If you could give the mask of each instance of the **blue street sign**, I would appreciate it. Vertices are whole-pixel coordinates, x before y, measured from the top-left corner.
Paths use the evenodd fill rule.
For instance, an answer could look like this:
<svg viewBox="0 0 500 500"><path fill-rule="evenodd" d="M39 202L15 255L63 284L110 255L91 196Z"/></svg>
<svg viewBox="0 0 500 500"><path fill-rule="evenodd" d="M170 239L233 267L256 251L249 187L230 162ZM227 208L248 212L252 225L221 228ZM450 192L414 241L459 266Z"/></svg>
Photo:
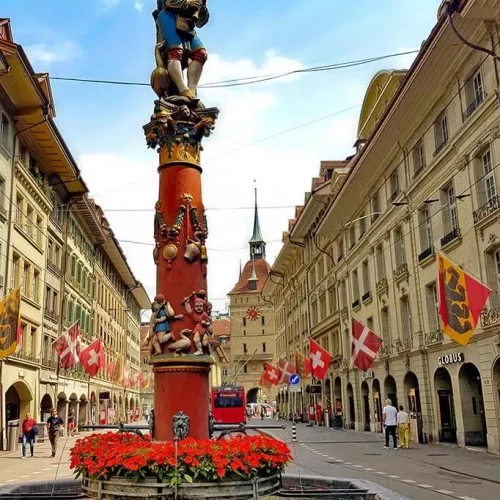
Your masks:
<svg viewBox="0 0 500 500"><path fill-rule="evenodd" d="M301 379L299 375L297 374L291 374L289 380L290 385L295 386L296 386L300 385Z"/></svg>

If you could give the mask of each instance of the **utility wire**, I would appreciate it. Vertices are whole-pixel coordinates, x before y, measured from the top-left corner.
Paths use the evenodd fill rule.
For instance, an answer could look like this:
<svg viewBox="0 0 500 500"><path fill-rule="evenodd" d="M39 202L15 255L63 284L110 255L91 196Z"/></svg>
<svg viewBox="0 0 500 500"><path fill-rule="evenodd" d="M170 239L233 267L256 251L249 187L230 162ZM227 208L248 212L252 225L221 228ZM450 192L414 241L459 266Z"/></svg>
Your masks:
<svg viewBox="0 0 500 500"><path fill-rule="evenodd" d="M237 79L217 81L199 85L199 88L209 89L214 88L222 88L254 84L265 82L299 74L330 71L352 67L371 63L391 58L419 53L419 49L401 52L386 54L369 58L347 61L325 65L306 68L289 71L277 74L263 75L254 75ZM73 77L55 76L49 76L50 79L56 81L113 85L146 87L150 87L150 83L109 79L97 79ZM17 75L7 74L7 77L16 78L20 78ZM32 78L28 77L21 76L21 78Z"/></svg>

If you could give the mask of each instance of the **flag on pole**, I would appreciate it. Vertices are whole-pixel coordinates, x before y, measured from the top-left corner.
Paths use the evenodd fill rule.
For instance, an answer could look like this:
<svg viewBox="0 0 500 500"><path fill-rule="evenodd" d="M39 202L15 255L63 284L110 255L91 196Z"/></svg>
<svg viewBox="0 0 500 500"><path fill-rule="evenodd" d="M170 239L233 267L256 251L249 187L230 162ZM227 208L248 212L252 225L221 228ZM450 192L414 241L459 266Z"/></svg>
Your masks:
<svg viewBox="0 0 500 500"><path fill-rule="evenodd" d="M123 375L124 365L123 355L119 354L114 363L114 369L113 373L112 378L113 383L117 384L121 383L123 379Z"/></svg>
<svg viewBox="0 0 500 500"><path fill-rule="evenodd" d="M63 334L58 338L56 339L54 347L59 356L60 366L66 369L72 368L79 362L80 348L80 332L78 322L76 322Z"/></svg>
<svg viewBox="0 0 500 500"><path fill-rule="evenodd" d="M280 384L284 383L287 384L289 383L290 376L296 373L296 369L295 365L292 364L285 360L279 360L278 365L281 371L281 375Z"/></svg>
<svg viewBox="0 0 500 500"><path fill-rule="evenodd" d="M312 370L312 375L318 379L322 380L326 377L331 360L332 361L333 357L330 353L323 348L316 342L312 339L310 339L310 347L309 345L310 354L309 356L311 364Z"/></svg>
<svg viewBox="0 0 500 500"><path fill-rule="evenodd" d="M106 368L108 375L111 379L113 379L115 368L115 362L112 361L108 363Z"/></svg>
<svg viewBox="0 0 500 500"><path fill-rule="evenodd" d="M14 353L21 341L22 332L20 320L20 289L16 289L10 293L3 299L0 302L0 359L4 359Z"/></svg>
<svg viewBox="0 0 500 500"><path fill-rule="evenodd" d="M491 289L450 261L440 252L437 257L438 265L439 311L442 332L462 345L466 345L472 336L484 306L490 295Z"/></svg>
<svg viewBox="0 0 500 500"><path fill-rule="evenodd" d="M361 371L367 371L373 363L378 352L382 344L382 339L366 326L357 320L353 318L352 323L351 359L352 363Z"/></svg>
<svg viewBox="0 0 500 500"><path fill-rule="evenodd" d="M123 376L121 382L123 386L124 387L128 387L130 383L130 362L128 362L124 365L123 372Z"/></svg>
<svg viewBox="0 0 500 500"><path fill-rule="evenodd" d="M281 370L278 368L268 363L264 363L264 372L262 376L264 377L264 380L272 384L273 385L279 385L281 378Z"/></svg>
<svg viewBox="0 0 500 500"><path fill-rule="evenodd" d="M260 378L259 383L260 386L266 389L271 389L272 385L274 385L265 378L265 374L263 373Z"/></svg>
<svg viewBox="0 0 500 500"><path fill-rule="evenodd" d="M80 353L80 360L83 366L87 372L91 377L95 377L101 368L105 367L105 357L104 344L100 339L96 339L98 340L93 341L89 346Z"/></svg>
<svg viewBox="0 0 500 500"><path fill-rule="evenodd" d="M143 377L142 385L142 389L145 390L149 388L151 384L152 377L152 373L151 372L147 374L146 377Z"/></svg>
<svg viewBox="0 0 500 500"><path fill-rule="evenodd" d="M309 358L303 354L300 350L297 349L295 355L295 362L297 373L303 380L312 373L311 363Z"/></svg>

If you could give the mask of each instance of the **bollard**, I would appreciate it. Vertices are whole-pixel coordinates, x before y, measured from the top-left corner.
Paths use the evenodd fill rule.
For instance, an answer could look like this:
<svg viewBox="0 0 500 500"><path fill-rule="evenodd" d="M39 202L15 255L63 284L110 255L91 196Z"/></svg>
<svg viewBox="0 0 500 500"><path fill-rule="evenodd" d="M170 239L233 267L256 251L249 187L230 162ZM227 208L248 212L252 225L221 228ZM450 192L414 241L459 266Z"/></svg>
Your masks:
<svg viewBox="0 0 500 500"><path fill-rule="evenodd" d="M292 442L297 442L297 429L295 421L292 424L291 434L292 440Z"/></svg>

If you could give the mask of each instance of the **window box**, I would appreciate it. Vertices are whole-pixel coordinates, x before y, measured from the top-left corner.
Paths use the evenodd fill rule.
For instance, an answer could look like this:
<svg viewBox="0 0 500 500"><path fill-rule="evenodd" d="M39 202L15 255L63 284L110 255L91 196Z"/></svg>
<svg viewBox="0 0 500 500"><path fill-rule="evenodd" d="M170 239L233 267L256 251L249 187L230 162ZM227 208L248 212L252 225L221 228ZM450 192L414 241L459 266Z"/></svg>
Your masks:
<svg viewBox="0 0 500 500"><path fill-rule="evenodd" d="M454 229L447 234L442 238L441 239L441 245L442 249L444 247L453 241L461 237L460 227L455 227Z"/></svg>
<svg viewBox="0 0 500 500"><path fill-rule="evenodd" d="M471 102L464 112L462 113L463 121L465 121L469 118L485 99L486 97L486 93L482 92L481 93L477 95L475 99Z"/></svg>
<svg viewBox="0 0 500 500"><path fill-rule="evenodd" d="M436 146L436 149L433 155L436 156L443 150L448 143L448 139L444 140L440 143L440 144Z"/></svg>
<svg viewBox="0 0 500 500"><path fill-rule="evenodd" d="M354 309L355 310L360 308L361 306L360 301L361 300L357 299L353 301L352 305L352 309Z"/></svg>
<svg viewBox="0 0 500 500"><path fill-rule="evenodd" d="M391 194L389 198L389 202L391 203L398 197L400 193L399 189L397 189Z"/></svg>
<svg viewBox="0 0 500 500"><path fill-rule="evenodd" d="M430 257L434 257L435 256L435 252L433 246L430 246L430 247L421 252L418 256L419 265L420 264L421 264L425 261Z"/></svg>
<svg viewBox="0 0 500 500"><path fill-rule="evenodd" d="M415 171L413 175L413 179L415 179L422 173L425 168L424 164Z"/></svg>
<svg viewBox="0 0 500 500"><path fill-rule="evenodd" d="M362 302L365 304L367 304L371 302L372 300L372 296L371 291L369 291L364 294L363 294L362 298Z"/></svg>
<svg viewBox="0 0 500 500"><path fill-rule="evenodd" d="M430 346L428 345L433 345L442 343L443 339L443 334L441 330L437 328L437 330L425 334L425 340L424 338L425 345Z"/></svg>

